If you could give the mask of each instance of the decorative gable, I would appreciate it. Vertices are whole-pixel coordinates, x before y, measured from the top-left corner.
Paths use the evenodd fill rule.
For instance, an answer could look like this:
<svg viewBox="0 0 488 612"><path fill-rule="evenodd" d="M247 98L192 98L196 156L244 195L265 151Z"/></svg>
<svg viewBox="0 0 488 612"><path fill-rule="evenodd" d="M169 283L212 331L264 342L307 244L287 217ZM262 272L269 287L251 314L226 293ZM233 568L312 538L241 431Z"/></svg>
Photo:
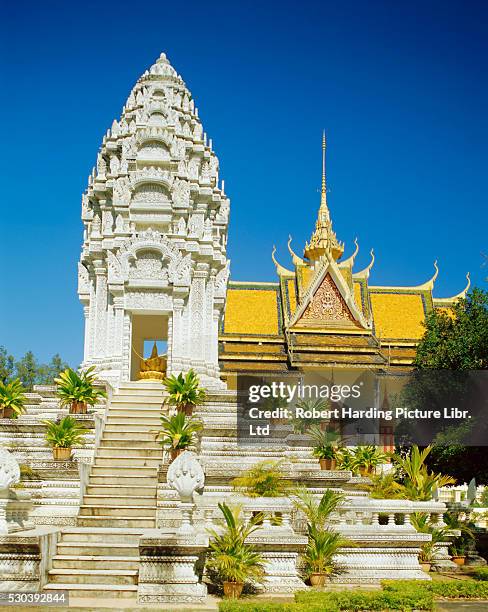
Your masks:
<svg viewBox="0 0 488 612"><path fill-rule="evenodd" d="M355 319L352 314L340 292L331 277L330 273L327 273L322 282L312 297L299 321L305 320L340 323L342 322L348 324L355 323Z"/></svg>
<svg viewBox="0 0 488 612"><path fill-rule="evenodd" d="M311 281L308 288L290 319L289 328L306 325L315 327L356 328L371 330L372 322L366 319L355 301L353 292L347 283L334 259L326 255L319 268L315 271L315 275Z"/></svg>

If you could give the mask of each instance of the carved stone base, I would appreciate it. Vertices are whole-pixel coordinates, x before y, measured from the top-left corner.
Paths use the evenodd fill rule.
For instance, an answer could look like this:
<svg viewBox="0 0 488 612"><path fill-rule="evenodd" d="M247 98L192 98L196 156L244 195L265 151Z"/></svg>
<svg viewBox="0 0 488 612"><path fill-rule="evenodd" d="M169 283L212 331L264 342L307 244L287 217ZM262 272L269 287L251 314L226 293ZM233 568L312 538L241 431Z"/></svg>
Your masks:
<svg viewBox="0 0 488 612"><path fill-rule="evenodd" d="M343 548L335 557L339 573L331 578L331 582L346 584L376 584L385 579L407 579L430 580L428 574L423 572L418 561L419 548L413 547L409 548L405 547L397 546L375 546L364 548Z"/></svg>
<svg viewBox="0 0 488 612"><path fill-rule="evenodd" d="M278 553L264 552L261 553L265 563L265 579L260 590L266 593L292 593L298 590L308 589L297 573L297 569L298 553L276 552Z"/></svg>
<svg viewBox="0 0 488 612"><path fill-rule="evenodd" d="M157 530L146 531L142 536L139 543L140 551L140 558L138 588L138 603L200 603L207 597L207 586L200 583L196 568L200 556L206 549L208 545L208 538L204 536L195 534L179 534L172 530L164 532Z"/></svg>
<svg viewBox="0 0 488 612"><path fill-rule="evenodd" d="M19 591L25 592L30 591L38 592L47 581L47 574L52 556L55 552L58 530L54 528L45 527L0 537L0 592Z"/></svg>

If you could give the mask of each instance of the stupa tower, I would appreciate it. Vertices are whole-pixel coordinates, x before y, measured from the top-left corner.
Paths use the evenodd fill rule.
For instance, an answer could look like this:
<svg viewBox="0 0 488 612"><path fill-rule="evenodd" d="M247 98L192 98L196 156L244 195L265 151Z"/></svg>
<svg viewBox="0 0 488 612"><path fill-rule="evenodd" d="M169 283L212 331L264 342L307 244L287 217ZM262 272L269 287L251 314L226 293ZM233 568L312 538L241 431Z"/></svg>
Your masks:
<svg viewBox="0 0 488 612"><path fill-rule="evenodd" d="M103 139L86 192L82 195L83 245L78 270L78 293L84 306L85 324L84 365L96 365L101 376L116 385L122 380L137 379L145 340L167 341L167 369L170 374L194 368L206 384L219 384L218 347L219 322L224 308L228 275L226 249L229 201L219 180L219 162L204 132L191 93L163 53L155 64L142 75L130 93L119 120L115 120Z"/></svg>

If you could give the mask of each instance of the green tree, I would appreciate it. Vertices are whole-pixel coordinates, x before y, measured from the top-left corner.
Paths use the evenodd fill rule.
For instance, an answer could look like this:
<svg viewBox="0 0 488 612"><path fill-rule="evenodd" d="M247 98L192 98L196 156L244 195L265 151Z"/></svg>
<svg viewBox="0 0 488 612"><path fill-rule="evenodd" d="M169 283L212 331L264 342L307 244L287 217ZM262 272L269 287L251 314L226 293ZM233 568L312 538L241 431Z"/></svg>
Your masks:
<svg viewBox="0 0 488 612"><path fill-rule="evenodd" d="M20 361L16 362L15 367L17 376L21 381L24 387L29 391L31 391L34 385L38 383L39 375L39 365L37 360L32 351L28 351Z"/></svg>
<svg viewBox="0 0 488 612"><path fill-rule="evenodd" d="M9 382L13 375L15 367L14 357L8 353L4 346L0 346L0 380L3 384Z"/></svg>
<svg viewBox="0 0 488 612"><path fill-rule="evenodd" d="M475 287L465 298L457 300L452 309L452 316L444 311L435 310L427 316L425 333L418 346L414 362L414 366L419 369L477 370L488 369L488 292Z"/></svg>
<svg viewBox="0 0 488 612"><path fill-rule="evenodd" d="M46 385L50 385L54 384L54 380L60 373L64 371L70 367L66 362L64 362L59 354L55 354L51 360L48 364L43 364L39 366L37 379L36 384Z"/></svg>
<svg viewBox="0 0 488 612"><path fill-rule="evenodd" d="M488 292L475 287L464 299L460 299L453 305L452 314L434 310L427 318L425 333L418 346L414 366L417 370L444 369L460 371L488 369ZM467 446L461 442L466 439L466 430L467 424L451 428L438 435L427 461L428 467L434 471L450 474L460 483L470 481L474 476L478 484L488 484L488 454L485 447ZM478 426L483 427L483 421Z"/></svg>

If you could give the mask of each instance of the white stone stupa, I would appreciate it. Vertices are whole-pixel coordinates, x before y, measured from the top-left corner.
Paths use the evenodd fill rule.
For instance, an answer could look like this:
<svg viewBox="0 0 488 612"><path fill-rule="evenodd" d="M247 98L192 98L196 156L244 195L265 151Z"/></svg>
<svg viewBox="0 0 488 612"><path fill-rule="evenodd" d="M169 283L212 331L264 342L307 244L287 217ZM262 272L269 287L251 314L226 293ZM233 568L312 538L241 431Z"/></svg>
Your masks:
<svg viewBox="0 0 488 612"><path fill-rule="evenodd" d="M224 306L229 267L226 252L229 201L219 180L219 162L204 132L191 93L163 53L152 67L143 74L131 91L119 120L115 120L104 138L82 202L84 237L78 269L78 293L84 308L85 321L84 366L96 365L100 377L117 387L121 381L138 380L145 342L149 340L167 342L167 374L176 373L193 368L206 385L219 386L218 329Z"/></svg>

